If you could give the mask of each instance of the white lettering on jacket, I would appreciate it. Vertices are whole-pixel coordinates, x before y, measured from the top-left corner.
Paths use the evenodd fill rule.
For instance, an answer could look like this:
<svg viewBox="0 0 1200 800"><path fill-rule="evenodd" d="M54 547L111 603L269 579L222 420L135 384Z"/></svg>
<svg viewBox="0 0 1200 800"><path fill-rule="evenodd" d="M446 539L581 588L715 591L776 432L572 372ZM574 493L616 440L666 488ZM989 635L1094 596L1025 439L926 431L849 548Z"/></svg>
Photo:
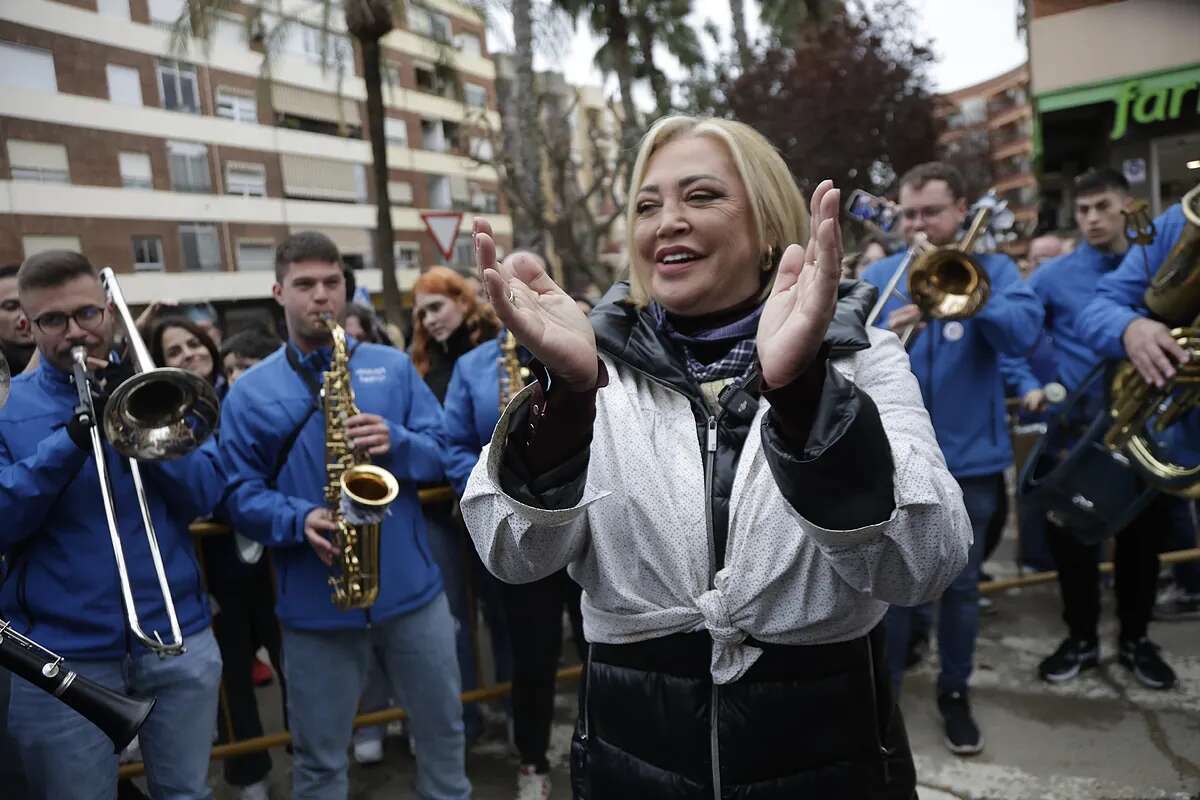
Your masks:
<svg viewBox="0 0 1200 800"><path fill-rule="evenodd" d="M365 368L354 368L354 376L359 383L366 384L381 383L385 381L387 376L387 371L386 367L377 367Z"/></svg>

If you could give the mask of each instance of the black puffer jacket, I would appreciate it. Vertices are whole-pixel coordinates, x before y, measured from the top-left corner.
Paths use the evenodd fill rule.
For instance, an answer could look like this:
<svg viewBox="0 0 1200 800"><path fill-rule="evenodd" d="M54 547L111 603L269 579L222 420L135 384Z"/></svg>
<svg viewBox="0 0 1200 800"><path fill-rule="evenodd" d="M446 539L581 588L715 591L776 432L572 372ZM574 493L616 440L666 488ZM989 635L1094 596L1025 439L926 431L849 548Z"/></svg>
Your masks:
<svg viewBox="0 0 1200 800"><path fill-rule="evenodd" d="M847 642L809 647L747 642L765 651L752 668L734 684L714 685L710 672L712 641L708 633L680 634L628 645L592 645L581 695L581 711L571 755L574 796L588 800L691 800L815 798L908 800L915 796L915 772L902 721L888 685L882 626L867 636ZM715 434L717 446L708 483L713 526L709 556L714 572L723 564L730 494L737 463L758 403L758 391L753 381L724 393L721 413L712 416L685 370L681 356L640 312L620 301L628 288L619 285L592 315L600 350L692 399L700 448ZM863 322L876 294L867 284L847 282L840 287L838 310L825 341L832 355L869 347ZM890 455L876 454L890 477ZM743 403L738 391L745 392L753 402ZM871 453L858 454L870 464Z"/></svg>

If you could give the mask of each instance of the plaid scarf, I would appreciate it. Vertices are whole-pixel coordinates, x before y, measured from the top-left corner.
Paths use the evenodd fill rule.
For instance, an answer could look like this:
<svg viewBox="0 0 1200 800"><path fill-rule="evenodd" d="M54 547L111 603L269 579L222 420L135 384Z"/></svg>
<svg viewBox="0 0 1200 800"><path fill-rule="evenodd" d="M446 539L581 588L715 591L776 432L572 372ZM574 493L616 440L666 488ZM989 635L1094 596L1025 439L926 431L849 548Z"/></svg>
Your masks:
<svg viewBox="0 0 1200 800"><path fill-rule="evenodd" d="M716 380L739 377L744 374L753 366L756 356L756 332L763 305L757 306L741 318L720 327L690 335L679 332L672 326L665 310L658 303L651 303L648 309L657 329L682 349L688 373L694 381L701 384ZM693 354L693 345L717 342L735 342L724 356L708 364L701 363Z"/></svg>

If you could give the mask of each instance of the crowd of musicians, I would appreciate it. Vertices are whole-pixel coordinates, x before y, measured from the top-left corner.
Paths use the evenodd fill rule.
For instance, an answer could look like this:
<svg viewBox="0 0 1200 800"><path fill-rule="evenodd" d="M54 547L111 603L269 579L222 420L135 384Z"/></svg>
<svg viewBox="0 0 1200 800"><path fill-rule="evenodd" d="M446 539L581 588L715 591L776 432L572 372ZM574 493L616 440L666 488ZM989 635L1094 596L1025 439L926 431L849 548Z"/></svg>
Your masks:
<svg viewBox="0 0 1200 800"><path fill-rule="evenodd" d="M152 798L211 798L209 758L215 732L240 740L262 735L252 668L264 648L283 691L293 798L347 798L350 763L382 760L382 729L352 730L356 713L404 707L418 798L469 798L466 748L486 727L479 708L459 698L480 683L513 681L509 716L520 800L550 797L548 753L565 610L585 669L570 761L576 798L914 798L917 777L897 701L903 676L931 637L937 644L936 700L950 751L967 757L985 746L969 702L984 564L1008 515L1004 472L1014 463L1005 398L1016 397L1029 417L1055 413L1043 387L1057 382L1095 408L1107 402L1096 366L1128 359L1149 385L1166 385L1190 356L1144 306L1142 294L1188 224L1178 204L1154 221L1154 240L1130 245L1125 219L1132 202L1125 178L1106 168L1085 171L1073 188L1079 243L1024 276L1003 253L978 254L991 294L969 318L931 319L894 277L909 255L908 246L842 281L841 191L824 181L806 201L777 152L752 128L722 120L669 117L645 133L632 174L627 219L629 273L594 306L566 295L531 252L498 257L488 224L475 222L476 278L433 267L416 281L410 347L404 353L368 308L348 304L347 275L335 244L318 232L293 233L277 247L273 295L284 313L284 335L250 329L224 339L215 318L156 305L128 332L88 254L49 250L0 271L0 342L15 378L0 417L0 617L86 678L125 694L157 699L137 738ZM1192 501L1148 489L1130 501L1113 549L1119 639L1099 639L1104 542L1033 503L1021 503L1022 561L1059 570L1065 638L1038 666L1041 679L1061 684L1096 666L1108 647L1141 685L1167 691L1177 682L1166 655L1148 636L1159 583L1159 552L1196 546ZM119 761L107 736L52 694L14 675L0 732L6 798L116 798ZM143 338L154 363L198 375L221 400L217 432L182 456L131 463L96 436L112 393L136 372L130 339ZM400 490L381 522L378 596L364 607L341 608L329 591L340 538L326 490L330 436L396 477ZM909 243L951 248L968 222L966 186L953 166L929 162L899 179L900 228ZM339 355L329 319L341 324L356 410L337 431L327 424L322 383ZM267 798L272 758L264 751L225 759L224 777L243 799ZM1200 609L1200 571L1181 564L1163 613L1186 615ZM142 630L165 639L176 622L184 647L149 648L134 631L120 581L127 580ZM144 534L138 494L144 494L169 592L162 592ZM487 628L494 672L482 676L474 636L476 603ZM457 499L420 504L418 490L448 483ZM95 414L81 414L77 382L85 365ZM194 539L188 527L207 518L231 532ZM126 547L123 571L114 562L108 513ZM1189 418L1179 435L1200 450L1200 430ZM895 334L914 331L907 353Z"/></svg>

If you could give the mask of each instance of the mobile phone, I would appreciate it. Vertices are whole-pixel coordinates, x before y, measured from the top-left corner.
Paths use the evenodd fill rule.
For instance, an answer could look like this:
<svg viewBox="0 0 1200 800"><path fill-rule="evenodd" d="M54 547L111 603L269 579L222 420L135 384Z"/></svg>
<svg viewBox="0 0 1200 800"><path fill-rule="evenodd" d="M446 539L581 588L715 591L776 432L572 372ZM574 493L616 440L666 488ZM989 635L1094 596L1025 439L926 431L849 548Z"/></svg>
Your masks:
<svg viewBox="0 0 1200 800"><path fill-rule="evenodd" d="M875 225L885 232L890 231L894 225L897 217L895 206L885 199L871 194L861 189L856 189L849 197L846 204L846 211L849 216Z"/></svg>

